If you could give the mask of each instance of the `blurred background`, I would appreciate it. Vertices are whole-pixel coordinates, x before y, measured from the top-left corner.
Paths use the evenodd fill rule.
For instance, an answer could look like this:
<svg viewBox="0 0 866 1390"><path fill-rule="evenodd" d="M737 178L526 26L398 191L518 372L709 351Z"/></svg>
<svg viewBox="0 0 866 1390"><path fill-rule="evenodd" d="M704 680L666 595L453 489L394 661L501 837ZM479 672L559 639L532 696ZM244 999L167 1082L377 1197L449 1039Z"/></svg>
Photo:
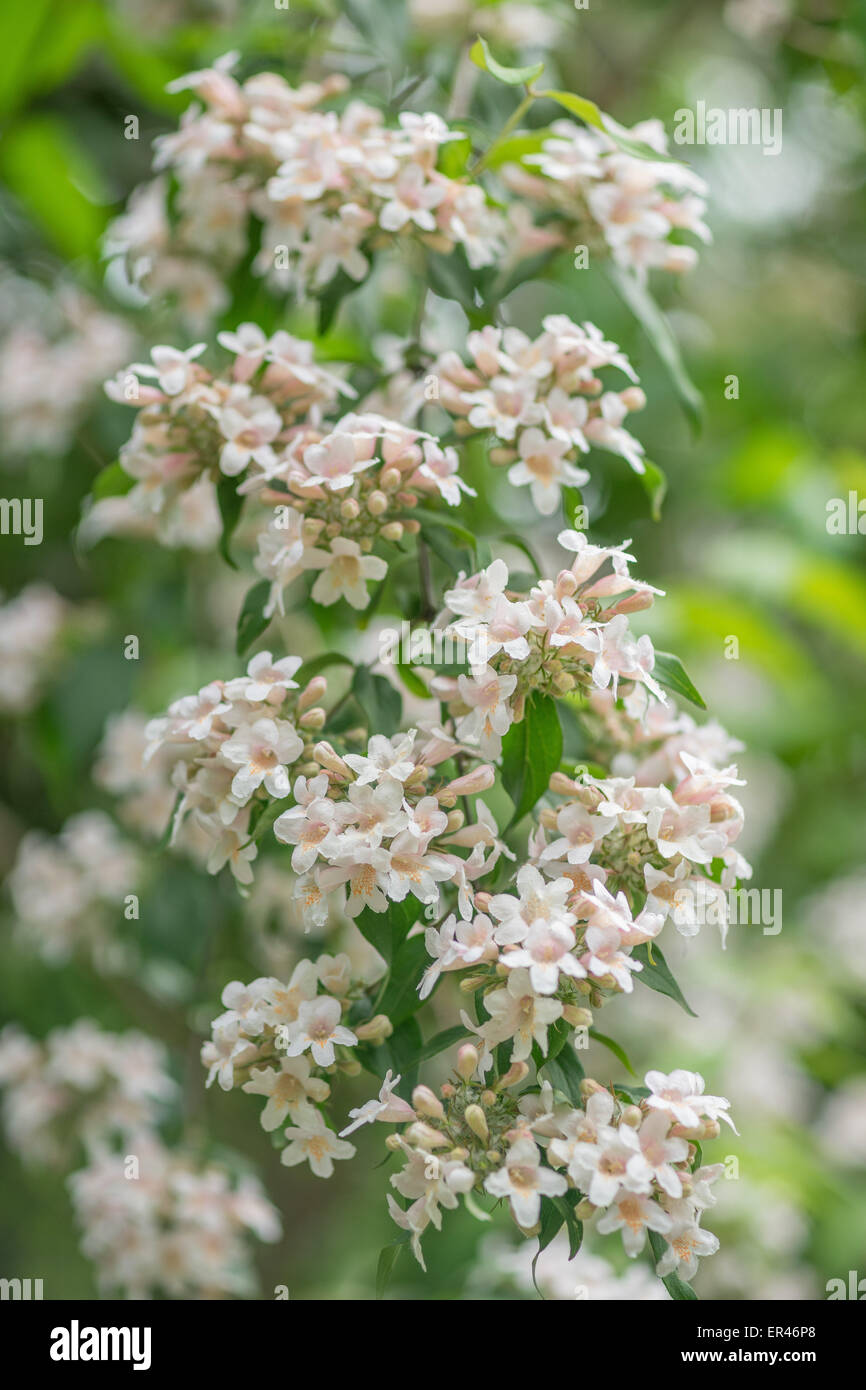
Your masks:
<svg viewBox="0 0 866 1390"><path fill-rule="evenodd" d="M117 801L97 770L107 721L130 707L149 715L209 678L238 671L233 625L250 576L233 575L213 556L112 539L84 552L72 539L84 499L127 435L131 417L102 396L101 381L156 342L192 341L159 306L138 305L106 285L101 236L149 170L152 137L175 127L188 95L165 95L166 82L238 48L245 72L342 70L377 105L417 74L411 109L444 111L468 39L481 31L505 63L545 59L548 84L584 94L627 125L654 115L671 131L679 108L752 106L783 110L783 148L693 146L679 151L709 183L713 242L689 277L652 280L706 408L701 433L692 431L657 352L604 277L560 258L507 299L504 315L534 333L548 311L597 322L631 356L649 400L634 429L670 483L659 521L649 516L646 493L621 460L596 455L590 513L596 541L632 539L638 573L668 594L642 621L660 648L678 652L714 716L747 746L739 761L747 820L741 847L756 867L752 885L782 893L782 931L734 927L724 953L713 927L665 949L697 1019L651 992L610 1005L603 1026L624 1044L638 1072L683 1065L703 1072L709 1092L729 1096L741 1136L726 1133L706 1156L729 1166L708 1223L723 1245L694 1281L701 1298L823 1299L828 1279L866 1274L866 727L866 441L863 149L865 29L863 8L836 0L701 0L480 5L462 0L292 0L287 9L269 0L33 0L0 15L0 459L4 497L44 498L42 545L0 537L0 867L7 872L26 831L57 833L72 815L98 807L117 817ZM380 1137L361 1132L358 1157L327 1184L281 1167L247 1097L202 1091L197 1051L226 980L282 971L315 948L286 907L284 862L274 859L244 910L231 885L141 839L141 920L117 924L117 950L100 960L75 951L54 961L23 936L6 894L0 1015L37 1036L87 1015L111 1030L135 1026L167 1041L188 1101L176 1129L211 1154L229 1150L258 1170L285 1220L285 1238L260 1258L262 1296L281 1284L296 1298L372 1298L378 1250L395 1235L385 1209ZM41 1173L0 1148L1 1270L43 1277L49 1297L96 1297L93 1269L80 1252L62 1174ZM401 1256L390 1291L407 1298L538 1297L508 1217L486 1226L461 1211L425 1241L428 1275ZM616 1241L589 1236L571 1267L556 1243L539 1261L537 1280L545 1297L663 1298L647 1260L628 1268ZM388 266L344 305L324 347L327 356L363 364L376 335L406 335L406 270ZM495 133L514 104L510 92L483 78L476 93L478 123ZM300 611L268 631L272 649L308 652L319 637ZM629 1079L611 1053L589 1054L588 1075ZM496 507L531 539L519 498L496 495ZM313 317L276 304L274 323L309 332ZM258 306L239 297L221 327L256 316ZM140 637L140 659L123 659L127 635ZM855 526L828 525L835 503ZM138 116L138 139L124 138L128 116ZM529 123L555 118L541 106Z"/></svg>

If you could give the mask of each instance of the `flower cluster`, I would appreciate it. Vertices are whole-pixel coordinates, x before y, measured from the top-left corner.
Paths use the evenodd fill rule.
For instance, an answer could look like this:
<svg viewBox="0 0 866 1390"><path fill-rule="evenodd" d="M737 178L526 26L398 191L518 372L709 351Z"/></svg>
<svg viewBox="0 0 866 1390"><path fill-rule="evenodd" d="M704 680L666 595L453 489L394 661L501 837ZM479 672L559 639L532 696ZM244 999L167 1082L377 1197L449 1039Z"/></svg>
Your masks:
<svg viewBox="0 0 866 1390"><path fill-rule="evenodd" d="M348 81L337 75L293 89L278 73L261 72L240 83L231 73L238 56L230 53L207 70L192 73L170 84L169 91L193 90L199 102L188 109L178 130L155 141L155 180L135 193L126 212L109 228L107 254L124 257L128 275L149 293L176 297L188 321L206 323L227 306L226 278L243 261L251 240L251 219L261 223L261 248L253 262L254 272L301 294L316 293L341 274L356 283L366 279L376 249L407 239L445 252L462 245L472 267L491 265L501 253L501 220L478 186L449 177L436 167L441 148L461 136L433 113L400 112L396 126L387 126L380 111L354 99L339 112L322 109L323 103L345 91ZM177 194L169 201L170 179Z"/></svg>
<svg viewBox="0 0 866 1390"><path fill-rule="evenodd" d="M37 702L46 680L57 664L70 610L69 605L49 585L39 583L28 586L14 598L0 604L0 713L18 715L28 712Z"/></svg>
<svg viewBox="0 0 866 1390"><path fill-rule="evenodd" d="M546 1082L517 1097L510 1092L527 1076L527 1065L519 1063L489 1086L484 1077L492 1062L469 1043L460 1049L455 1076L442 1086L439 1097L424 1085L416 1088L411 1099L416 1114L405 1129L389 1138L388 1146L405 1157L406 1165L390 1182L409 1205L404 1208L389 1196L389 1210L399 1226L411 1233L412 1250L423 1266L420 1238L430 1224L441 1227L441 1211L456 1208L459 1196L478 1191L508 1201L515 1221L525 1234L538 1228L542 1199L571 1197L571 1209L580 1221L602 1213L596 1225L601 1235L621 1231L626 1253L634 1259L644 1248L647 1230L660 1234L668 1244L657 1271L689 1279L696 1273L698 1256L715 1252L718 1240L699 1226L703 1210L714 1202L709 1187L721 1175L722 1166L698 1166L698 1143L718 1135L720 1118L731 1124L726 1099L705 1095L701 1076L683 1071L648 1073L642 1095L611 1092L588 1078L579 1085L584 1107L575 1108ZM364 1118L400 1122L396 1113L371 1113Z"/></svg>
<svg viewBox="0 0 866 1390"><path fill-rule="evenodd" d="M99 1285L106 1293L136 1299L159 1296L179 1299L239 1297L254 1295L256 1287L248 1235L270 1243L280 1238L281 1221L258 1180L248 1173L235 1180L219 1162L203 1163L191 1154L168 1149L155 1133L139 1136L133 1156L103 1151L68 1179L76 1220L82 1232L82 1250L97 1266Z"/></svg>
<svg viewBox="0 0 866 1390"><path fill-rule="evenodd" d="M554 123L539 152L525 154L520 163L507 166L502 172L510 189L533 203L538 210L556 213L563 219L562 245L586 245L590 251L610 255L616 262L643 280L652 267L675 273L691 269L698 259L695 249L672 238L685 231L708 243L712 239L703 218L707 188L703 180L686 166L667 158L667 138L661 121L648 120L621 134L658 152L659 160L633 156L602 131L563 120Z"/></svg>
<svg viewBox="0 0 866 1390"><path fill-rule="evenodd" d="M127 360L133 348L133 336L123 320L103 310L97 302L74 285L61 283L50 290L0 266L0 425L5 460L21 462L37 454L64 456L101 380Z"/></svg>
<svg viewBox="0 0 866 1390"><path fill-rule="evenodd" d="M634 637L627 614L650 606L659 590L630 576L627 543L613 548L594 546L582 532L566 530L558 534L559 545L575 555L570 568L561 570L555 580L541 579L526 596L508 588L508 566L499 558L477 574L460 577L456 587L446 593L445 631L469 643L470 675L434 678L433 688L456 720L457 736L489 757L499 756L503 734L524 717L527 698L534 692L555 697L610 688L616 694L641 685L659 701L665 698L653 676L654 652L649 636Z"/></svg>
<svg viewBox="0 0 866 1390"><path fill-rule="evenodd" d="M188 815L210 842L207 869L216 874L227 862L239 884L248 885L253 878L252 863L259 852L251 834L268 801L288 799L291 789L290 769L296 764L308 764L313 750L310 738L324 726L326 712L316 703L327 689L324 677L314 677L301 691L293 678L301 665L300 657L286 657L275 661L266 650L251 658L246 675L227 681L213 681L192 695L184 696L171 704L166 715L149 721L146 730L145 766L155 756L171 768L170 777L177 796L170 843L176 843Z"/></svg>
<svg viewBox="0 0 866 1390"><path fill-rule="evenodd" d="M439 401L444 408L464 422L461 428L489 432L500 442L490 457L493 463L510 464L508 478L514 486L529 486L533 503L539 512L548 516L559 508L563 486L579 487L588 481L590 475L572 461L594 445L622 456L639 473L644 471L642 445L622 426L627 414L645 406L645 395L636 383L620 391L605 389L598 373L608 367L616 367L634 383L638 381L626 356L591 323L577 325L565 315L548 315L543 321L543 332L534 340L513 326L503 329L490 326L469 334L466 345L473 364L467 367L454 351L440 355L433 369L439 384Z"/></svg>
<svg viewBox="0 0 866 1390"><path fill-rule="evenodd" d="M21 841L8 881L18 937L25 949L38 952L49 964L64 963L73 953L89 952L98 968L119 969L128 953L113 929L125 916L130 920L138 916L136 894L144 871L139 853L120 835L110 818L100 811L87 811L70 818L56 837L37 830L28 831Z"/></svg>
<svg viewBox="0 0 866 1390"><path fill-rule="evenodd" d="M68 1179L85 1255L94 1260L101 1289L130 1298L245 1296L255 1290L246 1232L272 1242L280 1236L280 1220L255 1177L245 1175L235 1182L221 1163L202 1164L194 1155L166 1147L155 1128L178 1093L176 1084L167 1071L164 1047L138 1032L111 1035L84 1018L38 1042L12 1024L0 1034L0 1086L4 1091L2 1115L6 1140L24 1161L57 1168L83 1149L87 1163Z"/></svg>
<svg viewBox="0 0 866 1390"><path fill-rule="evenodd" d="M296 890L306 916L316 924L325 921L330 896L344 897L346 914L353 919L365 908L384 913L390 902L403 902L410 895L433 915L439 909L440 885L448 884L457 890L462 915L470 915L474 880L492 869L503 850L495 824L483 803L477 802L479 821L467 825L464 811L455 806L457 799L481 792L494 784L494 769L484 763L455 778L437 777L435 769L461 749L443 730L420 737L415 729L391 738L373 734L364 753L339 755L329 743L319 743L312 752L321 768L314 777L299 776L294 787L294 804L273 823L277 840L293 846L292 866L298 876ZM467 847L471 852L465 859L454 851Z"/></svg>
<svg viewBox="0 0 866 1390"><path fill-rule="evenodd" d="M312 588L313 601L328 606L342 597L359 610L369 603L368 581L384 579L388 562L372 550L383 542L392 545L419 530L420 522L409 514L421 495L432 495L453 506L469 488L459 477L456 450L442 447L433 436L370 412L352 412L327 423L322 418L351 387L313 361L312 344L281 331L268 338L256 324L246 323L218 340L235 357L230 371L216 376L198 362L203 343L184 351L161 345L153 350L151 364L135 364L105 386L112 399L139 407L131 439L121 449L120 462L136 483L124 497L99 500L85 519L86 533L92 540L117 525L126 530L130 516L141 516L167 544L189 535L189 496L217 484L237 493L236 503L252 493L258 504L256 570L272 584L266 614L283 610L283 589L303 572L318 572Z"/></svg>
<svg viewBox="0 0 866 1390"><path fill-rule="evenodd" d="M744 784L734 764L721 770L683 750L677 760L685 769L672 788L664 784L637 785L634 777L599 779L584 773L579 781L558 773L551 780L551 790L567 799L557 809L543 808L538 816L542 829L535 843L534 862L555 881L572 880L579 904L595 910L593 900L602 895L609 918L608 939L613 947L617 931L631 935L629 902L644 901L646 914L659 918L653 936L669 916L683 935L695 935L703 921L719 922L724 940L726 921L726 890L752 871L734 845L743 827L743 808L727 788ZM596 882L586 891L586 876L600 873L592 859L602 862L606 888ZM717 882L708 876L715 860L722 864ZM617 909L610 891L617 892ZM547 844L546 831L555 837Z"/></svg>
<svg viewBox="0 0 866 1390"><path fill-rule="evenodd" d="M4 1088L3 1125L9 1144L25 1161L58 1166L80 1144L91 1153L115 1139L128 1141L155 1124L162 1108L175 1094L175 1084L165 1071L166 1059L163 1047L137 1031L115 1036L104 1032L88 1019L81 1019L70 1027L55 1030L39 1043L12 1024L0 1032L0 1087Z"/></svg>
<svg viewBox="0 0 866 1390"><path fill-rule="evenodd" d="M371 983L354 977L349 956L341 954L300 961L287 983L265 976L245 985L237 980L226 985L221 997L226 1011L213 1021L211 1038L202 1045L202 1062L208 1069L208 1086L216 1080L223 1091L239 1086L244 1092L267 1098L260 1117L263 1129L271 1134L289 1121L281 1161L289 1167L307 1160L316 1176L330 1177L334 1160L351 1159L356 1149L328 1127L321 1107L330 1097L331 1087L326 1077L341 1071L352 1075L361 1069L348 1050L363 1042L381 1043L394 1029L385 1015L369 1015ZM411 1108L395 1097L391 1109L396 1120L412 1116ZM344 1021L348 1013L360 1011L363 1021L350 1028Z"/></svg>

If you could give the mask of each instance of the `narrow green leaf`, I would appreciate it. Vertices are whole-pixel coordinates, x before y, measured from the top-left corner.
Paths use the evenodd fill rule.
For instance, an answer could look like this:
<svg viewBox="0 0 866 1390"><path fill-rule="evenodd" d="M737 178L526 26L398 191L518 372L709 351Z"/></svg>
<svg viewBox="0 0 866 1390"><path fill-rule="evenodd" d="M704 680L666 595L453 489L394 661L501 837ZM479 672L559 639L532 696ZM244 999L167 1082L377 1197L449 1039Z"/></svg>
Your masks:
<svg viewBox="0 0 866 1390"><path fill-rule="evenodd" d="M661 468L644 458L644 472L639 475L640 481L650 500L652 519L658 522L661 518L661 507L668 488L668 480Z"/></svg>
<svg viewBox="0 0 866 1390"><path fill-rule="evenodd" d="M225 561L234 569L239 568L230 553L230 541L239 521L244 499L237 493L238 479L221 476L216 487L217 499L222 520L222 530L218 546L219 552Z"/></svg>
<svg viewBox="0 0 866 1390"><path fill-rule="evenodd" d="M563 736L556 701L549 696L534 694L527 701L523 720L511 726L503 740L502 753L502 782L515 807L510 824L515 825L535 806L539 798L547 789L551 774L558 768L562 755Z"/></svg>
<svg viewBox="0 0 866 1390"><path fill-rule="evenodd" d="M301 687L310 681L313 677L329 667L335 665L354 666L352 660L339 652L329 652L309 659L303 663L296 675L297 684Z"/></svg>
<svg viewBox="0 0 866 1390"><path fill-rule="evenodd" d="M634 1070L625 1051L616 1041L592 1028L589 1028L589 1036L607 1048L613 1053L632 1076L638 1075Z"/></svg>
<svg viewBox="0 0 866 1390"><path fill-rule="evenodd" d="M402 699L399 693L384 676L372 673L368 667L362 665L356 669L352 685L352 690L367 718L370 732L392 736L397 730L402 717Z"/></svg>
<svg viewBox="0 0 866 1390"><path fill-rule="evenodd" d="M239 656L243 656L270 623L270 618L265 616L264 611L270 592L270 581L262 580L250 588L246 595L238 618L236 638L236 651Z"/></svg>
<svg viewBox="0 0 866 1390"><path fill-rule="evenodd" d="M378 1258L376 1275L375 1294L377 1300L381 1300L384 1296L391 1278L396 1262L404 1245L408 1243L410 1237L408 1232L382 1249Z"/></svg>
<svg viewBox="0 0 866 1390"><path fill-rule="evenodd" d="M702 423L703 407L702 397L686 371L678 343L668 320L656 303L649 290L632 275L611 261L605 263L605 272L617 292L638 321L667 370L681 405L695 433L699 432Z"/></svg>
<svg viewBox="0 0 866 1390"><path fill-rule="evenodd" d="M674 693L687 699L701 709L707 708L702 697L687 674L679 658L672 654L656 651L653 674L660 684Z"/></svg>
<svg viewBox="0 0 866 1390"><path fill-rule="evenodd" d="M529 66L514 68L502 65L493 57L485 40L480 36L473 45L469 54L471 61L477 66L505 84L513 86L529 84L542 74L545 63L539 62Z"/></svg>
<svg viewBox="0 0 866 1390"><path fill-rule="evenodd" d="M119 461L115 461L104 468L97 474L93 482L91 493L94 501L101 500L108 497L124 495L132 489L136 480L127 473Z"/></svg>
<svg viewBox="0 0 866 1390"><path fill-rule="evenodd" d="M688 1004L670 970L659 946L653 941L652 946L652 960L650 960L647 944L639 945L633 952L633 956L642 963L643 969L634 977L648 987L674 1000L692 1017L698 1017Z"/></svg>
<svg viewBox="0 0 866 1390"><path fill-rule="evenodd" d="M673 156L660 153L644 142L634 138L630 132L597 106L595 102L575 94L559 90L544 90L534 95L555 101L587 124L595 127L604 133L621 149L634 157L654 162L677 162Z"/></svg>
<svg viewBox="0 0 866 1390"><path fill-rule="evenodd" d="M573 1047L570 1045L562 1048L556 1056L543 1064L544 1073L554 1089L560 1091L577 1107L583 1107L583 1100L580 1089L580 1084L584 1078L585 1073Z"/></svg>

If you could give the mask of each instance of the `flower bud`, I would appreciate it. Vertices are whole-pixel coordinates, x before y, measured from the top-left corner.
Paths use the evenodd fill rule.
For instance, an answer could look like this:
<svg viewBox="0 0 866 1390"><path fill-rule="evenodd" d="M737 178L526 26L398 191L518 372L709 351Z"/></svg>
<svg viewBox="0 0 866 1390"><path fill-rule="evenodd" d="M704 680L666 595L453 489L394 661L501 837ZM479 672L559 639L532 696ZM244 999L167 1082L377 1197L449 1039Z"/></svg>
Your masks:
<svg viewBox="0 0 866 1390"><path fill-rule="evenodd" d="M438 795L441 802L443 793L448 794L449 798L475 794L487 790L495 783L495 773L492 766L486 764L475 768L470 772L453 780L445 785Z"/></svg>
<svg viewBox="0 0 866 1390"><path fill-rule="evenodd" d="M595 1214L596 1208L594 1204L590 1202L588 1198L584 1198L574 1207L574 1213L577 1218L582 1221L587 1221Z"/></svg>
<svg viewBox="0 0 866 1390"><path fill-rule="evenodd" d="M358 501L354 497L344 498L340 505L340 515L343 520L348 521L354 521L360 514L360 506Z"/></svg>
<svg viewBox="0 0 866 1390"><path fill-rule="evenodd" d="M629 412L635 412L643 410L646 406L647 400L645 393L639 386L630 386L619 393L620 399L622 403Z"/></svg>
<svg viewBox="0 0 866 1390"><path fill-rule="evenodd" d="M385 540L389 542L395 543L401 540L404 532L403 523L395 520L387 523L380 528L380 536Z"/></svg>
<svg viewBox="0 0 866 1390"><path fill-rule="evenodd" d="M351 1057L346 1057L345 1059L341 1059L339 1063L339 1068L342 1073L348 1076L355 1076L359 1075L362 1069L361 1063L355 1058Z"/></svg>
<svg viewBox="0 0 866 1390"><path fill-rule="evenodd" d="M489 1137L489 1130L485 1114L480 1105L476 1104L467 1105L464 1115L464 1119L469 1128L485 1143Z"/></svg>
<svg viewBox="0 0 866 1390"><path fill-rule="evenodd" d="M573 1027L591 1027L593 1020L593 1015L591 1011L576 1005L565 1005L563 1008L563 1016L568 1023Z"/></svg>
<svg viewBox="0 0 866 1390"><path fill-rule="evenodd" d="M475 975L463 978L460 982L459 986L460 992L471 993L487 982L487 975Z"/></svg>
<svg viewBox="0 0 866 1390"><path fill-rule="evenodd" d="M400 1134L391 1133L386 1136L385 1145L391 1152L398 1152L402 1147Z"/></svg>
<svg viewBox="0 0 866 1390"><path fill-rule="evenodd" d="M579 1091L584 1100L587 1100L591 1095L605 1092L606 1088L592 1078L585 1078L580 1082Z"/></svg>
<svg viewBox="0 0 866 1390"><path fill-rule="evenodd" d="M349 781L354 780L354 776L350 768L337 753L328 741L320 741L314 747L313 754L319 764L338 778Z"/></svg>
<svg viewBox="0 0 866 1390"><path fill-rule="evenodd" d="M404 532L408 535L417 535L421 529L421 523L415 518L411 518L403 521Z"/></svg>
<svg viewBox="0 0 866 1390"><path fill-rule="evenodd" d="M465 815L461 808L455 808L448 813L446 827L447 831L452 833L461 829L465 822Z"/></svg>
<svg viewBox="0 0 866 1390"><path fill-rule="evenodd" d="M405 1134L406 1139L412 1146L428 1150L446 1145L450 1142L447 1137L431 1126L423 1122L415 1122L410 1125Z"/></svg>
<svg viewBox="0 0 866 1390"><path fill-rule="evenodd" d="M635 1129L639 1128L642 1122L643 1116L639 1106L635 1105L628 1105L623 1109L620 1121L620 1123Z"/></svg>
<svg viewBox="0 0 866 1390"><path fill-rule="evenodd" d="M494 466L504 466L514 462L517 456L516 450L500 447L491 448L488 455L490 463Z"/></svg>
<svg viewBox="0 0 866 1390"><path fill-rule="evenodd" d="M313 705L327 692L327 680L319 674L311 679L298 696L297 708L300 713Z"/></svg>
<svg viewBox="0 0 866 1390"><path fill-rule="evenodd" d="M380 487L386 492L392 492L402 485L402 475L399 469L389 466L381 472L379 479ZM371 498L377 494L372 493Z"/></svg>
<svg viewBox="0 0 866 1390"><path fill-rule="evenodd" d="M323 728L326 722L326 711L321 707L315 707L310 709L301 715L298 722L300 728L317 730Z"/></svg>
<svg viewBox="0 0 866 1390"><path fill-rule="evenodd" d="M371 515L376 517L380 516L386 512L389 506L389 499L384 491L377 489L370 493L367 499L366 505L368 510Z"/></svg>
<svg viewBox="0 0 866 1390"><path fill-rule="evenodd" d="M470 1081L477 1068L480 1057L477 1049L472 1043L465 1043L459 1048L457 1056L456 1069L458 1073L464 1081Z"/></svg>
<svg viewBox="0 0 866 1390"><path fill-rule="evenodd" d="M384 1014L378 1014L353 1028L360 1041L369 1041L375 1046L380 1046L393 1033L394 1029L390 1019Z"/></svg>
<svg viewBox="0 0 866 1390"><path fill-rule="evenodd" d="M440 1094L443 1099L451 1099L456 1093L456 1089L450 1082L445 1082L440 1087Z"/></svg>
<svg viewBox="0 0 866 1390"><path fill-rule="evenodd" d="M423 1084L415 1087L412 1093L412 1105L420 1115L438 1119L444 1119L445 1113L441 1102L429 1087Z"/></svg>
<svg viewBox="0 0 866 1390"><path fill-rule="evenodd" d="M529 1068L526 1062L522 1061L512 1063L508 1070L495 1084L496 1091L507 1089L522 1082L529 1073Z"/></svg>
<svg viewBox="0 0 866 1390"><path fill-rule="evenodd" d="M481 1106L486 1109L490 1108L495 1104L497 1099L495 1091L486 1088L481 1094L479 1098Z"/></svg>
<svg viewBox="0 0 866 1390"><path fill-rule="evenodd" d="M559 795L573 795L579 791L579 784L571 778L560 771L556 771L551 776L549 782L549 789Z"/></svg>

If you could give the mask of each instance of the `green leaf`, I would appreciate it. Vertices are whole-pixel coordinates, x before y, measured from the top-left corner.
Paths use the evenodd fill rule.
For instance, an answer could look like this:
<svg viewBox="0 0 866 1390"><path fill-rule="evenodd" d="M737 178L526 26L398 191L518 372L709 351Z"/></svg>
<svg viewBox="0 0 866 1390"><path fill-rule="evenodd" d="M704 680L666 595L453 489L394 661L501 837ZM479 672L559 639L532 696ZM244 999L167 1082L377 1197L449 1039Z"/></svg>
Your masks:
<svg viewBox="0 0 866 1390"><path fill-rule="evenodd" d="M403 943L422 910L419 904L416 911L410 906L417 901L413 898L405 900L401 903L389 902L387 911L378 914L368 907L364 908L355 920L355 924L363 935L390 967L396 951Z"/></svg>
<svg viewBox="0 0 866 1390"><path fill-rule="evenodd" d="M585 1072L572 1045L562 1048L554 1058L545 1062L542 1069L555 1090L559 1091L564 1095L577 1107L583 1107L583 1099L580 1089L580 1084L584 1078Z"/></svg>
<svg viewBox="0 0 866 1390"><path fill-rule="evenodd" d="M666 475L659 467L644 458L644 472L639 475L640 481L650 500L652 518L656 521L661 520L661 507L668 488L668 481Z"/></svg>
<svg viewBox="0 0 866 1390"><path fill-rule="evenodd" d="M418 698L425 699L431 699L430 692L425 684L415 672L412 666L407 663L397 663L396 667L401 679L409 692Z"/></svg>
<svg viewBox="0 0 866 1390"><path fill-rule="evenodd" d="M270 618L266 616L263 610L267 603L271 586L267 579L253 585L246 594L238 620L236 638L236 652L242 657L270 623Z"/></svg>
<svg viewBox="0 0 866 1390"><path fill-rule="evenodd" d="M102 469L96 476L92 485L91 494L95 502L108 497L125 495L133 488L136 480L127 473L119 461L115 461Z"/></svg>
<svg viewBox="0 0 866 1390"><path fill-rule="evenodd" d="M332 325L338 312L340 305L345 297L358 288L358 283L341 268L322 290L318 296L319 311L318 316L318 332L320 336L326 334Z"/></svg>
<svg viewBox="0 0 866 1390"><path fill-rule="evenodd" d="M674 1000L692 1017L697 1017L687 1002L674 978L658 945L652 942L652 960L648 951L648 944L642 944L633 950L633 956L642 963L643 969L636 973L636 979L652 989Z"/></svg>
<svg viewBox="0 0 866 1390"><path fill-rule="evenodd" d="M545 90L534 94L538 97L553 100L586 123L604 132L621 149L634 157L649 160L653 162L678 162L671 155L661 154L646 143L635 138L623 127L611 117L600 109L595 102L575 94L558 90Z"/></svg>
<svg viewBox="0 0 866 1390"><path fill-rule="evenodd" d="M461 1024L439 1031L423 1045L413 1060L418 1065L435 1057L468 1038L467 1029Z"/></svg>
<svg viewBox="0 0 866 1390"><path fill-rule="evenodd" d="M352 684L352 690L367 718L369 730L374 733L391 736L396 732L402 718L402 699L399 693L384 676L372 673L368 667L362 665L356 669Z"/></svg>
<svg viewBox="0 0 866 1390"><path fill-rule="evenodd" d="M486 168L497 169L506 164L519 162L525 155L540 153L546 140L551 137L550 127L512 136L496 144L486 159Z"/></svg>
<svg viewBox="0 0 866 1390"><path fill-rule="evenodd" d="M589 1036L593 1039L609 1049L613 1053L632 1076L638 1075L634 1070L625 1051L616 1041L592 1028L589 1028Z"/></svg>
<svg viewBox="0 0 866 1390"><path fill-rule="evenodd" d="M703 407L702 397L686 371L678 343L668 320L656 303L648 289L632 275L611 260L605 263L605 272L617 292L637 319L668 372L681 405L695 433L699 432L702 423Z"/></svg>
<svg viewBox="0 0 866 1390"><path fill-rule="evenodd" d="M410 1241L410 1236L407 1232L381 1250L378 1258L376 1275L375 1296L377 1300L381 1300L385 1293L401 1250Z"/></svg>
<svg viewBox="0 0 866 1390"><path fill-rule="evenodd" d="M697 1301L697 1295L690 1285L681 1279L677 1274L673 1274L663 1277L662 1281L673 1299L679 1301ZM662 1236L657 1232L650 1230L648 1234L654 1260L657 1265L667 1250L667 1244Z"/></svg>
<svg viewBox="0 0 866 1390"><path fill-rule="evenodd" d="M244 498L237 493L238 480L221 475L216 487L217 499L222 520L222 530L218 546L219 552L225 561L234 569L239 568L231 556L229 547L232 536L240 518Z"/></svg>
<svg viewBox="0 0 866 1390"><path fill-rule="evenodd" d="M470 50L469 57L475 65L503 83L513 86L529 84L542 74L545 63L539 62L529 66L514 68L503 66L493 57L485 40L479 37Z"/></svg>
<svg viewBox="0 0 866 1390"><path fill-rule="evenodd" d="M469 135L464 135L457 139L447 141L440 147L437 163L437 169L448 178L456 179L462 176L465 172L472 148L472 143Z"/></svg>
<svg viewBox="0 0 866 1390"><path fill-rule="evenodd" d="M74 132L74 127L51 114L39 113L22 118L12 128L5 131L0 146L0 176L20 201L30 216L62 255L69 259L97 257L100 239L108 218L108 194L98 167Z"/></svg>
<svg viewBox="0 0 866 1390"><path fill-rule="evenodd" d="M701 709L707 708L702 697L687 674L679 658L672 654L656 651L653 670L653 674L660 684L674 693L687 699Z"/></svg>
<svg viewBox="0 0 866 1390"><path fill-rule="evenodd" d="M562 755L563 737L556 701L549 696L543 696L536 693L527 699L523 721L510 727L503 740L502 751L502 782L515 807L510 824L515 825L535 806L539 798L547 789L551 774L558 768Z"/></svg>
<svg viewBox="0 0 866 1390"><path fill-rule="evenodd" d="M342 665L353 667L354 663L346 656L337 652L329 652L309 659L303 663L296 674L297 683L301 688L316 675L327 668L334 665Z"/></svg>
<svg viewBox="0 0 866 1390"><path fill-rule="evenodd" d="M424 970L430 959L426 949L424 935L419 934L403 942L394 953L387 982L375 1005L375 1012L386 1014L395 1027L416 1012L421 1006L418 989ZM415 914L416 920L423 910L422 905L412 898L417 910Z"/></svg>

